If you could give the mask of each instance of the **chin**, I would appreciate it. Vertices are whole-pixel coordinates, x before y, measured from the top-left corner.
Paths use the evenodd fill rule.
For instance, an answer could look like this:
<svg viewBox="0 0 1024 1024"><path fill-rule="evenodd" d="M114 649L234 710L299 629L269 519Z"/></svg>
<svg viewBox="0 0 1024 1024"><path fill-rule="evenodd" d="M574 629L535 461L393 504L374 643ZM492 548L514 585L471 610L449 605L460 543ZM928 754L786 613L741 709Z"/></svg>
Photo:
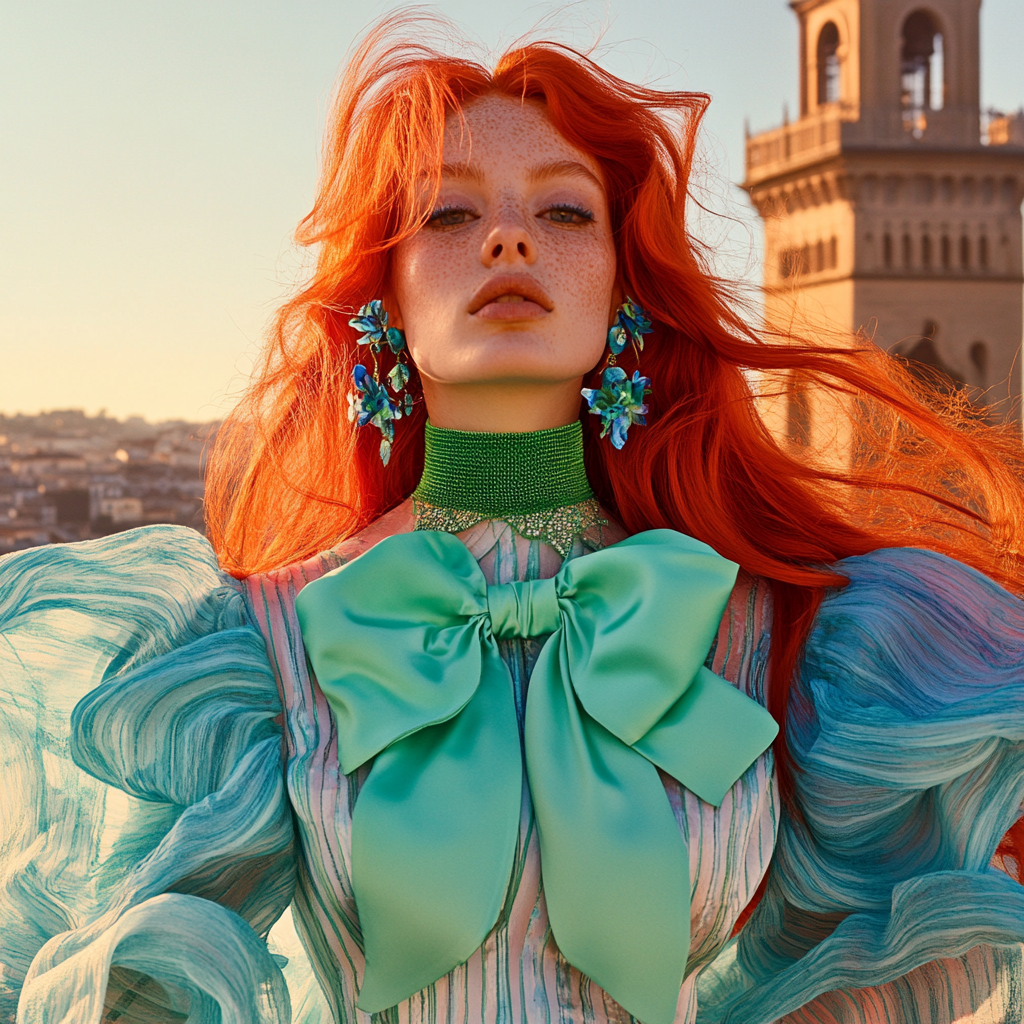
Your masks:
<svg viewBox="0 0 1024 1024"><path fill-rule="evenodd" d="M560 360L556 358L531 358L503 352L501 355L475 360L471 364L461 366L447 377L448 383L469 385L478 384L553 384L583 376L587 369L578 369L574 361Z"/></svg>
<svg viewBox="0 0 1024 1024"><path fill-rule="evenodd" d="M517 383L555 383L583 376L600 360L601 352L582 354L578 351L560 351L552 340L526 336L515 336L510 333L503 336L489 338L484 342L466 347L459 359L445 361L448 365L436 367L443 372L430 375L454 384Z"/></svg>

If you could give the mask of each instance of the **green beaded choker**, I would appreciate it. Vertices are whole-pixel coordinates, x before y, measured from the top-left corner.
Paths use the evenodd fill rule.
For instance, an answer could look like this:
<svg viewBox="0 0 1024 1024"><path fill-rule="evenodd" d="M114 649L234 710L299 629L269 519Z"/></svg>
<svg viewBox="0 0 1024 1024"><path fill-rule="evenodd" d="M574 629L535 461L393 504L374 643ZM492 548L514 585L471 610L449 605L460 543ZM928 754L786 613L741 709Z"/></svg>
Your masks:
<svg viewBox="0 0 1024 1024"><path fill-rule="evenodd" d="M578 421L562 427L523 433L492 433L464 431L425 425L425 469L413 496L418 528L460 532L483 520L496 519L509 523L520 535L547 540L565 556L575 536L591 526L604 523L586 475L583 458L582 429Z"/></svg>
<svg viewBox="0 0 1024 1024"><path fill-rule="evenodd" d="M530 515L581 502L593 497L584 466L581 424L577 421L565 426L532 432L502 433L473 432L436 427L428 423L425 429L425 462L422 478L414 494L415 499L438 506L478 513L490 517Z"/></svg>

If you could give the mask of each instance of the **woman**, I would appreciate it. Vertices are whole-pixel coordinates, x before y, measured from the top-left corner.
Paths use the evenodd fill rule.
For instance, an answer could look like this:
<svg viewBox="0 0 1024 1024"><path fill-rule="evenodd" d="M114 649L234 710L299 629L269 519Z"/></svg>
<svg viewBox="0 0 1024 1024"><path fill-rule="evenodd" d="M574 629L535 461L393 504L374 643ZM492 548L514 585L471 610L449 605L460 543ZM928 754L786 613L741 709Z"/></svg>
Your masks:
<svg viewBox="0 0 1024 1024"><path fill-rule="evenodd" d="M4 1010L22 1022L218 1020L296 1020L493 1021L1009 1021L1019 1019L1024 908L1014 833L1024 792L1024 615L1014 438L923 406L903 371L861 345L824 349L753 331L733 310L685 227L687 176L704 97L629 86L554 43L510 50L493 70L394 40L417 27L399 18L374 30L347 66L334 106L318 197L298 236L320 250L311 282L280 312L261 372L216 443L207 493L212 550L193 533L162 527L7 558L3 572L5 736ZM749 380L797 369L857 408L856 468L847 471L797 460L763 428ZM263 939L289 905L320 989L292 990Z"/></svg>

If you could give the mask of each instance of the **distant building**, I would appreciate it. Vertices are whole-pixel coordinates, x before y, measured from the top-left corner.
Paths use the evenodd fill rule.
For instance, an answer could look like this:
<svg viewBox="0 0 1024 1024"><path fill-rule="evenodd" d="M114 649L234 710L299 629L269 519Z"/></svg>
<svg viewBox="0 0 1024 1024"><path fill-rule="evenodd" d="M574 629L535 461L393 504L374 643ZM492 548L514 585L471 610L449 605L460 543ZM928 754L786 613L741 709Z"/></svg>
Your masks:
<svg viewBox="0 0 1024 1024"><path fill-rule="evenodd" d="M150 425L137 417L123 422L102 415L89 417L79 410L65 410L33 416L0 416L0 555L20 548L95 538L143 524L172 523L203 530L203 451L214 425L175 421Z"/></svg>
<svg viewBox="0 0 1024 1024"><path fill-rule="evenodd" d="M800 30L800 117L793 123L747 138L745 186L764 221L766 314L770 323L830 323L849 331L863 331L883 347L940 370L995 405L997 417L1018 416L1022 384L1022 200L1024 196L1024 115L989 114L983 140L979 93L979 0L791 0ZM790 381L787 407L779 413L791 438L818 433L814 400L801 392L800 381Z"/></svg>
<svg viewBox="0 0 1024 1024"><path fill-rule="evenodd" d="M113 524L140 524L143 520L143 503L140 498L126 497L102 499L98 502L99 516L108 516ZM169 510L166 515L174 515L173 510Z"/></svg>
<svg viewBox="0 0 1024 1024"><path fill-rule="evenodd" d="M56 520L59 525L78 524L86 524L91 520L90 494L89 490L84 488L67 488L53 493L52 498L56 513Z"/></svg>

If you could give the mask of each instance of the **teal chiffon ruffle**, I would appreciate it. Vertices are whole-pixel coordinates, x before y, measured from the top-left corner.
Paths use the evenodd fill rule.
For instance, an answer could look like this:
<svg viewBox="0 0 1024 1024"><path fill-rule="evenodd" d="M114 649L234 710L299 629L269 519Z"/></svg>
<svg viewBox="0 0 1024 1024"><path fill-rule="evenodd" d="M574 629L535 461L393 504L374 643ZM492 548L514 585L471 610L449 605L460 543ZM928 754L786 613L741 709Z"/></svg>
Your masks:
<svg viewBox="0 0 1024 1024"><path fill-rule="evenodd" d="M3 759L3 823L0 856L1 962L0 1019L35 1024L98 1022L105 1001L123 1020L285 1022L291 1019L286 981L263 938L291 901L294 878L293 828L283 781L279 697L261 637L247 621L236 585L220 574L207 541L192 531L157 526L87 543L31 550L0 560L0 755Z"/></svg>
<svg viewBox="0 0 1024 1024"><path fill-rule="evenodd" d="M35 549L0 559L0 1019L35 1024L75 1024L101 1020L104 1003L124 1022L188 1021L284 1024L293 1018L327 1023L317 997L297 990L311 983L302 956L286 966L267 944L266 935L291 902L297 849L284 781L279 696L261 637L247 616L238 585L220 573L206 540L184 528L152 527L82 544ZM749 923L701 977L699 1020L710 1024L769 1024L809 1002L824 1009L804 1020L860 1020L828 1014L824 993L856 991L888 983L937 958L956 958L972 947L991 946L1010 965L1019 1020L1024 889L989 864L1000 837L1017 818L1024 793L1024 605L986 578L948 559L921 550L881 551L842 563L853 583L826 600L808 644L788 735L796 766L799 817L784 816L765 895ZM997 979L964 975L981 1000ZM906 1011L901 1024L927 1021Z"/></svg>
<svg viewBox="0 0 1024 1024"><path fill-rule="evenodd" d="M829 991L859 989L886 984L931 961L957 957L978 946L1002 947L991 961L1011 959L1014 979L1000 995L1006 1014L993 1020L1019 1021L1023 1013L1019 943L1024 942L1024 887L989 865L1001 837L1018 818L1024 794L1024 603L975 571L933 552L891 548L839 564L852 583L825 601L807 645L788 731L801 819L784 815L765 896L738 938L700 980L699 1021L713 1024L768 1024ZM967 1002L983 1003L996 979L973 976L965 967L952 984L974 989ZM933 1004L934 1017L919 1016L917 994L907 991L900 1024L952 1019ZM825 1007L808 1019L860 1021L853 998L835 1019Z"/></svg>

